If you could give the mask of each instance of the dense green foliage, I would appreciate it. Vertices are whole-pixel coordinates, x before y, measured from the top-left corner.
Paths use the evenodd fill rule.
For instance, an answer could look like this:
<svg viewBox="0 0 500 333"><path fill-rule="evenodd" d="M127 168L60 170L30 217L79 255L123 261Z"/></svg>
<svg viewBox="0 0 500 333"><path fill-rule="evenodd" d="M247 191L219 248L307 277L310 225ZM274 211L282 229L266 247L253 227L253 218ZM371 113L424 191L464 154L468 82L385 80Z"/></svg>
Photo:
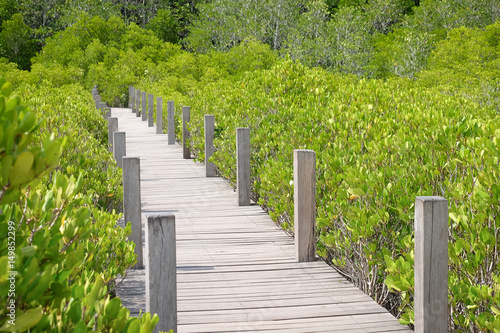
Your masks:
<svg viewBox="0 0 500 333"><path fill-rule="evenodd" d="M170 83L144 84L142 88L191 106L191 145L199 157L203 158L203 114L215 114L218 135L215 141L217 151L213 159L223 176L235 183L235 127L246 126L251 128L253 191L256 199L284 229L293 231L292 149L305 148L317 151L317 182L318 220L320 254L329 260L376 300L390 307L399 305L389 291L401 292L402 322L412 323L413 257L413 214L415 197L419 195L440 195L450 200L450 296L453 331L472 329L481 330L499 328L498 306L499 270L497 251L498 241L500 132L497 126L500 117L493 108L480 109L474 102L459 98L445 98L434 89L428 90L413 86L408 82L361 81L306 68L290 61L280 62L270 69L195 87L183 99L173 92Z"/></svg>
<svg viewBox="0 0 500 333"><path fill-rule="evenodd" d="M103 141L103 120L95 109L89 106L90 95L77 86L54 87L46 81L36 86L27 83L15 91L26 99L31 111L21 105L21 96L12 94L12 85L1 79L0 110L2 138L0 149L2 156L0 233L2 241L0 248L0 284L1 296L0 331L67 332L71 331L84 332L88 330L137 332L140 327L145 332L151 331L158 319L146 314L139 319L129 317L129 313L118 298L113 298L116 275L125 275L125 270L135 262L134 247L126 238L130 233L130 224L124 229L115 226L119 217L112 208L120 203L119 197L110 201L110 185L116 191L121 190L121 182Z"/></svg>
<svg viewBox="0 0 500 333"><path fill-rule="evenodd" d="M117 276L126 274L126 270L135 263L134 245L127 240L131 226L124 229L116 226L122 198L121 173L107 149L107 123L96 109L89 89L83 88L82 80L86 71L77 64L61 61L53 61L58 49L49 49L52 55L46 66L40 62L34 65L31 72L25 72L4 61L0 62L0 73L16 84L15 95L11 95L11 84L5 84L0 103L3 129L2 170L2 193L0 227L3 243L0 247L0 262L2 274L0 280L2 311L0 315L0 331L24 331L29 328L33 332L56 332L97 330L101 331L150 332L158 319L147 314L138 319L129 317L129 312L113 294ZM16 326L10 326L7 306L12 301L16 306ZM15 293L9 297L9 271L15 271ZM103 41L110 31L100 31ZM21 97L27 108L20 106Z"/></svg>
<svg viewBox="0 0 500 333"><path fill-rule="evenodd" d="M426 0L422 1L400 0L351 0L317 1L273 0L267 1L217 0L198 5L199 14L193 25L189 35L185 40L185 45L192 50L205 53L211 50L226 51L239 44L247 38L252 37L291 57L311 66L320 66L336 72L349 73L370 77L400 76L412 78L425 67L428 56L438 41L444 38L448 30L462 26L482 28L495 22L500 14L500 3L496 0L479 1L475 0Z"/></svg>
<svg viewBox="0 0 500 333"><path fill-rule="evenodd" d="M23 196L6 212L23 222L30 217L60 226L60 250L76 236L70 247L89 249L100 240L87 235L117 234L110 241L120 250L110 256L124 259L105 268L80 257L72 276L83 284L86 278L99 290L132 262L130 245L124 242L127 233L114 228L121 190L119 176L106 150L105 123L94 111L90 95L84 92L98 84L104 99L119 107L128 102L128 85L175 102L178 115L183 105L191 105L190 144L198 160L203 160L203 114L216 115L216 153L213 158L221 176L235 182L235 127L248 126L252 129L252 174L254 198L285 231L293 232L292 150L299 148L313 149L317 152L318 252L366 292L397 315L403 323L413 323L413 220L414 200L416 195L440 195L450 202L449 284L450 330L460 332L500 331L499 183L499 74L500 40L499 5L496 0L478 1L335 0L301 3L289 0L251 2L216 0L198 5L199 15L187 36L185 25L196 11L193 2L155 9L156 18L121 19L115 12L102 18L80 13L70 27L46 39L43 51L34 58L31 72L26 72L0 58L0 73L19 86L17 92L42 123L43 133L33 132L33 146L44 147L47 133L67 138L57 174L51 174L47 185L34 185L28 190L23 182L10 195ZM42 210L51 193L67 193L67 219L72 221L75 229L67 232L61 218ZM101 231L80 223L72 208L87 209L87 217L102 224ZM76 185L79 171L86 170L87 183L79 185L78 195L64 189L66 183ZM121 325L129 318L125 309L119 321L98 323L102 327ZM179 42L196 53L184 52L181 47L164 41ZM98 311L106 301L105 290L100 292ZM32 175L50 171L51 162ZM142 318L145 328L153 322L148 315ZM51 313L63 313L68 308L53 308ZM81 293L71 295L84 302ZM132 21L151 29L145 31ZM10 13L7 6L0 18ZM86 138L77 143L72 137Z"/></svg>
<svg viewBox="0 0 500 333"><path fill-rule="evenodd" d="M29 69L31 66L30 60L36 53L36 47L35 43L31 38L31 30L23 21L21 14L14 14L10 20L3 22L0 32L0 57L6 58L10 61L18 64L21 69Z"/></svg>
<svg viewBox="0 0 500 333"><path fill-rule="evenodd" d="M125 24L134 23L142 27L150 29L162 40L176 43L188 35L188 27L195 16L197 1L191 0L159 1L117 0L16 0L0 0L0 56L18 64L20 68L29 70L31 66L31 58L39 52L51 36L69 27L86 17L98 17L106 20L118 16Z"/></svg>
<svg viewBox="0 0 500 333"><path fill-rule="evenodd" d="M464 81L471 71L458 55L453 60L455 50L466 41L470 49L478 50L482 68L495 68L498 49L494 38L487 43L477 36L496 36L497 23L484 30L464 29L452 30L432 55L432 67L415 82L404 80L362 80L307 68L289 60L282 61L272 57L269 49L254 43L242 44L223 56L213 53L208 56L177 56L171 60L177 67L156 67L164 76L149 71L150 80L144 80L138 88L191 107L191 145L199 159L203 160L203 114L216 115L216 153L213 159L221 175L235 183L235 127L248 126L252 129L252 176L254 197L284 229L293 231L292 150L298 148L314 149L317 154L319 252L375 299L400 314L402 323L413 323L413 214L415 197L419 195L441 195L450 201L450 327L452 331L498 331L500 327L498 291L500 287L498 249L499 185L500 132L497 127L499 116L495 99L485 100L483 90L466 90ZM229 72L226 63L236 54L240 63L257 64L238 71ZM208 81L201 70L208 62L221 73L216 80ZM449 74L461 83L455 85L444 77L429 81L448 66L456 68ZM444 51L452 60L440 64ZM494 83L496 74L481 72ZM489 46L496 52L483 53Z"/></svg>

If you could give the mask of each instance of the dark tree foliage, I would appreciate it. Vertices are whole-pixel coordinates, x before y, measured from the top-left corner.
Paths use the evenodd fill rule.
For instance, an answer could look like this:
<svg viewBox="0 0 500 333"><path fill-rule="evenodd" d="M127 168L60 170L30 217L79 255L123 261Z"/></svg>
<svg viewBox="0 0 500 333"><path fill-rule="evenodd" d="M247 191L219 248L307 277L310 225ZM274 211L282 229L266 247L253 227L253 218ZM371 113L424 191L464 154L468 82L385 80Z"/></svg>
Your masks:
<svg viewBox="0 0 500 333"><path fill-rule="evenodd" d="M0 33L0 57L6 58L11 62L16 63L20 69L29 70L31 67L31 59L38 51L39 47L33 39L31 39L31 28L25 24L21 15L19 14L14 14L11 19L3 22L2 25L2 29Z"/></svg>

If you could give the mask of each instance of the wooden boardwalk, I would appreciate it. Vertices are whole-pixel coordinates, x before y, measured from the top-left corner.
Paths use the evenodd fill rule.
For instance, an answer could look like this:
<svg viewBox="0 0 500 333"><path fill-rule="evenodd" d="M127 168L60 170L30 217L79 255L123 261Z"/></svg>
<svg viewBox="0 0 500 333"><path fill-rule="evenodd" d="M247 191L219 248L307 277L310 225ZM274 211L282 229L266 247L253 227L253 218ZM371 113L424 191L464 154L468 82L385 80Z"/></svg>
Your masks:
<svg viewBox="0 0 500 333"><path fill-rule="evenodd" d="M143 231L147 214L175 213L177 242L178 332L412 332L409 328L403 326L389 313L357 288L349 283L324 262L295 263L293 240L274 224L267 214L258 206L238 207L236 194L226 181L220 178L206 178L204 165L182 159L182 146L167 144L167 135L155 135L155 130L133 114L130 109L112 109L112 116L118 118L118 130L126 132L127 156L140 156ZM134 316L145 309L145 270L132 270L117 290L118 295Z"/></svg>

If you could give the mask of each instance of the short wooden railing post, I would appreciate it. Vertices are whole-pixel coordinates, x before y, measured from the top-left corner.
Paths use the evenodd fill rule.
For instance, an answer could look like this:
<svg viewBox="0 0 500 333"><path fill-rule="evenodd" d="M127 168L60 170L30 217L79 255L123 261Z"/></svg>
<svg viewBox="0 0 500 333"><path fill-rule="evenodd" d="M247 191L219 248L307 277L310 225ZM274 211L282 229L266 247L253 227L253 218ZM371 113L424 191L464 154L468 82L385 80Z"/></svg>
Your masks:
<svg viewBox="0 0 500 333"><path fill-rule="evenodd" d="M172 329L174 333L177 333L177 290L176 267L176 248L175 225L175 215L147 216L146 249L147 264L146 267L146 311L152 313L157 313L160 319L153 332L168 331Z"/></svg>
<svg viewBox="0 0 500 333"><path fill-rule="evenodd" d="M131 222L132 228L130 238L135 244L135 248L134 252L137 256L137 263L134 267L139 269L144 267L143 261L142 238L141 207L140 173L140 158L126 156L122 158L123 164L123 203L124 219L125 225L129 222Z"/></svg>
<svg viewBox="0 0 500 333"><path fill-rule="evenodd" d="M191 158L190 150L188 145L188 141L190 136L189 132L187 128L187 125L190 121L190 107L184 105L183 110L183 130L182 134L183 154L183 159L187 159Z"/></svg>
<svg viewBox="0 0 500 333"><path fill-rule="evenodd" d="M153 119L154 98L153 94L149 94L148 97L148 127L152 127L154 126Z"/></svg>
<svg viewBox="0 0 500 333"><path fill-rule="evenodd" d="M415 243L414 276L415 285L414 298L415 332L422 333L433 333L448 332L448 215L448 203L446 199L434 196L418 196L415 203Z"/></svg>
<svg viewBox="0 0 500 333"><path fill-rule="evenodd" d="M140 117L141 114L140 109L141 103L140 105L141 99L141 92L140 90L136 90L136 99L135 97L136 103L136 107L135 109L136 113L136 117Z"/></svg>
<svg viewBox="0 0 500 333"><path fill-rule="evenodd" d="M216 176L215 168L215 164L212 162L210 162L210 158L213 154L215 149L213 144L214 138L215 120L214 115L205 115L204 120L205 144L205 157L206 177L212 177Z"/></svg>
<svg viewBox="0 0 500 333"><path fill-rule="evenodd" d="M132 85L130 88L130 101L129 106L131 109L132 113L135 113L135 98L136 92L135 94L135 89Z"/></svg>
<svg viewBox="0 0 500 333"><path fill-rule="evenodd" d="M128 86L128 106L129 108L132 107L132 86Z"/></svg>
<svg viewBox="0 0 500 333"><path fill-rule="evenodd" d="M113 134L113 155L119 167L122 168L123 164L123 157L126 156L126 132L119 132L115 131Z"/></svg>
<svg viewBox="0 0 500 333"><path fill-rule="evenodd" d="M171 145L175 144L175 112L174 101L168 101L167 104L167 128L168 140L168 144Z"/></svg>
<svg viewBox="0 0 500 333"><path fill-rule="evenodd" d="M306 262L315 261L316 253L316 237L315 233L316 207L316 163L315 152L311 150L294 150L293 162L294 174L294 228L295 256L297 262Z"/></svg>
<svg viewBox="0 0 500 333"><path fill-rule="evenodd" d="M250 128L236 128L236 144L237 166L237 194L238 206L246 206L250 205Z"/></svg>
<svg viewBox="0 0 500 333"><path fill-rule="evenodd" d="M113 132L119 131L118 130L118 118L114 117L109 117L108 120L108 151L111 152L113 151Z"/></svg>
<svg viewBox="0 0 500 333"><path fill-rule="evenodd" d="M156 121L156 134L162 134L163 132L163 128L162 109L162 99L161 97L157 97L157 102Z"/></svg>
<svg viewBox="0 0 500 333"><path fill-rule="evenodd" d="M96 95L95 99L95 103L96 109L100 109L101 105L101 99L100 95Z"/></svg>
<svg viewBox="0 0 500 333"><path fill-rule="evenodd" d="M146 121L147 119L147 94L144 90L142 93L142 109L141 113L142 117L142 121Z"/></svg>

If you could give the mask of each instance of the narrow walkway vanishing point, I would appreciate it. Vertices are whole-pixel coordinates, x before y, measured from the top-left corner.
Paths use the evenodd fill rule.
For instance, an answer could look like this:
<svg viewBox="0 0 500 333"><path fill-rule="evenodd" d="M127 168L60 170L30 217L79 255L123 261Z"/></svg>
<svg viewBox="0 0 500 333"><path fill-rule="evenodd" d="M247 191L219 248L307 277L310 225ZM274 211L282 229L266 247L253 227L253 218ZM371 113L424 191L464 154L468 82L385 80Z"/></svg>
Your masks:
<svg viewBox="0 0 500 333"><path fill-rule="evenodd" d="M322 261L295 263L293 240L277 227L267 214L258 206L238 207L236 194L226 181L220 178L206 178L204 165L182 158L182 147L177 144L169 146L166 134L155 134L155 130L128 109L112 108L111 115L118 118L118 131L126 132L126 156L140 156L140 166L143 230L145 230L146 215L166 213L175 215L177 252L177 286L178 332L411 332L384 309ZM140 310L145 311L145 269L131 270L117 291L124 305L130 309L132 315L138 315Z"/></svg>

